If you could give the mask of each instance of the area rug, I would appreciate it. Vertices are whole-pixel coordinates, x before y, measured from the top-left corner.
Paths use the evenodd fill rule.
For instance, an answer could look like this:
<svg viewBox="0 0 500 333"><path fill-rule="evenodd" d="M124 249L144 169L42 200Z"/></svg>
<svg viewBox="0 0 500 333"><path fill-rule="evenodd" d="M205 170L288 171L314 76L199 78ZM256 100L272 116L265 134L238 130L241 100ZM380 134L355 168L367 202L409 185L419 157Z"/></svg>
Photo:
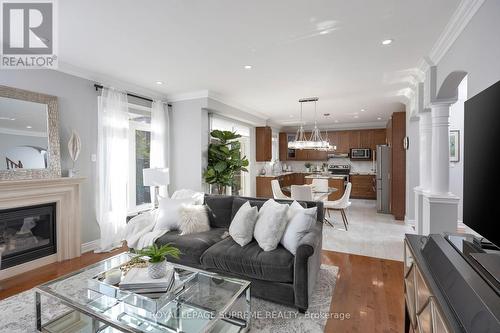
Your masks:
<svg viewBox="0 0 500 333"><path fill-rule="evenodd" d="M253 297L251 305L252 311L251 332L277 333L306 332L323 332L330 313L330 306L338 272L338 267L322 265L308 311L304 314L300 314L296 309ZM32 289L0 301L0 333L30 333L35 332L34 293ZM53 299L42 296L42 322L46 322L66 312L67 308ZM85 281L78 281L77 283L85 283Z"/></svg>

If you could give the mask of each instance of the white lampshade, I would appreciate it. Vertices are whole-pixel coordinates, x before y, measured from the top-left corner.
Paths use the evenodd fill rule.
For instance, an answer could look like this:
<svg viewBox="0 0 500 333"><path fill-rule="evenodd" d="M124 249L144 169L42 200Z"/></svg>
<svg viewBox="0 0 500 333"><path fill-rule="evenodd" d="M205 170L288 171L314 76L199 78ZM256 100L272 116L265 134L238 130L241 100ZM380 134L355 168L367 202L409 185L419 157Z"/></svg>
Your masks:
<svg viewBox="0 0 500 333"><path fill-rule="evenodd" d="M169 169L167 168L150 168L146 169L143 169L143 185L146 186L164 186L169 184Z"/></svg>

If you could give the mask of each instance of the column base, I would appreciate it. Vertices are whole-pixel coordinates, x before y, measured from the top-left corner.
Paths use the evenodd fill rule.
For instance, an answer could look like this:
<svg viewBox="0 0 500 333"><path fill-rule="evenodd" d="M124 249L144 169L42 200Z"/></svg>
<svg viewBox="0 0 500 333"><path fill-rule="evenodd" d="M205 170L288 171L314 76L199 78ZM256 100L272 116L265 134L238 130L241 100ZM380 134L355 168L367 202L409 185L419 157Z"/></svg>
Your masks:
<svg viewBox="0 0 500 333"><path fill-rule="evenodd" d="M415 221L414 226L416 234L421 235L423 235L423 197L425 193L429 193L430 192L426 189L420 186L414 188L415 198Z"/></svg>
<svg viewBox="0 0 500 333"><path fill-rule="evenodd" d="M458 206L460 198L451 193L445 194L438 194L427 192L423 192L422 197L422 234L426 235L431 234L456 233L458 225Z"/></svg>

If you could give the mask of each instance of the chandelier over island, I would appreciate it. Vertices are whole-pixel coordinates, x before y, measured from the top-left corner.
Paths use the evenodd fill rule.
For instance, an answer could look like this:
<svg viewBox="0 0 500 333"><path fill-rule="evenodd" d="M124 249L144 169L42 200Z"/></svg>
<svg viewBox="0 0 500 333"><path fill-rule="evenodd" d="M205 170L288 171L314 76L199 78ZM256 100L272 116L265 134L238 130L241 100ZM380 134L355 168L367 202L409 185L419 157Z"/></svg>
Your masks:
<svg viewBox="0 0 500 333"><path fill-rule="evenodd" d="M299 99L300 107L300 124L297 130L295 138L293 141L288 142L288 149L297 149L299 150L306 149L328 151L332 151L337 148L328 141L328 136L326 135L325 139L322 138L321 133L317 126L317 101L320 99L317 97L311 97L307 98ZM303 103L309 103L314 101L314 128L308 141L304 131L302 117L303 107Z"/></svg>

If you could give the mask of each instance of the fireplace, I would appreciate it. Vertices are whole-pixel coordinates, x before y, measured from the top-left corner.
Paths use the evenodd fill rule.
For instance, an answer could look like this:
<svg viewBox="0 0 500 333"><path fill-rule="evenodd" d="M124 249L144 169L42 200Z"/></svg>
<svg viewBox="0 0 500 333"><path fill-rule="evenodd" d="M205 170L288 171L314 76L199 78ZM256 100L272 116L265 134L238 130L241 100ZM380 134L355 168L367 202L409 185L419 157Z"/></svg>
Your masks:
<svg viewBox="0 0 500 333"><path fill-rule="evenodd" d="M53 254L57 253L56 230L56 203L49 203L40 205L0 210L0 251L1 255L0 268L1 270Z"/></svg>

